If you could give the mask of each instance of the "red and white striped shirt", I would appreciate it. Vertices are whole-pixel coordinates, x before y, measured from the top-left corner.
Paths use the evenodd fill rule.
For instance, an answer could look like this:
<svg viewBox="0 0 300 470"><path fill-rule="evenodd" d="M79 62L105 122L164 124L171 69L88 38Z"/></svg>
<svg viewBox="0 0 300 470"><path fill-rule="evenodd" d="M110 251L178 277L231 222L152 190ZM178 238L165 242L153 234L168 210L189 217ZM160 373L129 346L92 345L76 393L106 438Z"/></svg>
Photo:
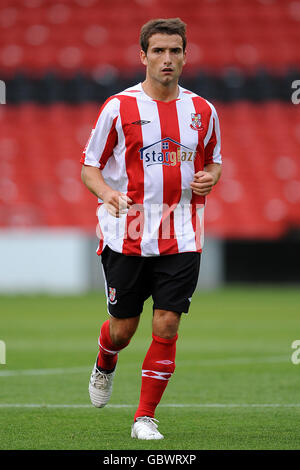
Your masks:
<svg viewBox="0 0 300 470"><path fill-rule="evenodd" d="M220 152L220 132L218 116L213 105L201 97L179 86L178 98L169 102L154 100L145 93L141 83L109 98L102 106L95 126L92 131L81 160L83 164L99 168L107 184L112 188L126 194L134 203L127 213L116 218L109 214L100 199L98 213L100 240L98 251L100 255L106 244L113 250L127 255L150 256L163 255L184 252L201 252L203 245L203 217L205 197L193 194L190 185L195 173L203 169L207 163L222 163Z"/></svg>

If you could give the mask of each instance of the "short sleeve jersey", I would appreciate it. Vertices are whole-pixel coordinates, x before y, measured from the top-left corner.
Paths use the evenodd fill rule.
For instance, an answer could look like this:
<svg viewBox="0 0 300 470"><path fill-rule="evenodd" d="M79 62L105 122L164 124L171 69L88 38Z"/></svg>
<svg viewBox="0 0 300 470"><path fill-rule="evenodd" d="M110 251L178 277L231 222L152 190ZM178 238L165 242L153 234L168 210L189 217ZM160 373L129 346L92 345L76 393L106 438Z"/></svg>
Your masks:
<svg viewBox="0 0 300 470"><path fill-rule="evenodd" d="M147 95L139 84L111 97L103 104L82 156L81 163L99 168L107 184L114 189L126 194L133 202L131 208L124 214L117 218L109 214L102 200L99 199L98 214L100 243L98 249L99 255L107 244L114 251L128 255L145 256L153 256L185 252L201 252L204 240L203 225L205 198L193 193L190 186L195 173L201 170L209 163L222 163L220 151L220 130L217 112L211 103L190 91L180 87L178 98L169 102L156 101Z"/></svg>

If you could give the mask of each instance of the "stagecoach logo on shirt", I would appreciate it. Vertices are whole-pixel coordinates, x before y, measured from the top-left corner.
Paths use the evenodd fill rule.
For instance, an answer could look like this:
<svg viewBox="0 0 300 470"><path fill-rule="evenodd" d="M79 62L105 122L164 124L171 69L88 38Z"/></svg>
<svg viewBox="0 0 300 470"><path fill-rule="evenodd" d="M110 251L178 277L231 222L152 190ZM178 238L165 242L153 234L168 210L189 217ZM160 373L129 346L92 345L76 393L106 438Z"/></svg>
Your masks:
<svg viewBox="0 0 300 470"><path fill-rule="evenodd" d="M199 131L203 129L202 123L201 120L201 115L200 113L194 114L196 113L191 113L192 124L191 122L190 127L194 130Z"/></svg>
<svg viewBox="0 0 300 470"><path fill-rule="evenodd" d="M116 289L111 287L109 287L109 302L112 304L116 304L117 302L116 298L115 300L116 294Z"/></svg>
<svg viewBox="0 0 300 470"><path fill-rule="evenodd" d="M197 152L191 148L187 147L176 141L170 138L165 138L161 140L149 145L144 147L139 150L140 154L140 159L144 161L144 166L148 167L153 165L157 165L159 164L167 166L174 166L179 164L183 162L191 163L195 160Z"/></svg>

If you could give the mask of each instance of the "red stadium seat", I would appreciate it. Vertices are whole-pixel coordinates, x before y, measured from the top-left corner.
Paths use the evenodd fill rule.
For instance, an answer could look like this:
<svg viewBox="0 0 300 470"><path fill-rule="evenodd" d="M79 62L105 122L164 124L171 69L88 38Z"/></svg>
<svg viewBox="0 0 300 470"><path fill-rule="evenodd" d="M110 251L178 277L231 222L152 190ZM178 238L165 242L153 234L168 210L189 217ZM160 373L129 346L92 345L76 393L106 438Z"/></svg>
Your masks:
<svg viewBox="0 0 300 470"><path fill-rule="evenodd" d="M180 16L188 25L188 40L201 51L193 54L193 65L204 66L219 70L228 65L236 65L248 71L261 64L278 71L300 63L300 30L299 26L300 10L298 3L285 0L275 2L234 0L223 2L198 1L190 0L171 2L164 0L154 0L142 3L135 0L107 2L97 0L90 2L65 0L58 3L53 3L48 1L34 2L19 0L12 2L7 0L0 3L0 69L7 74L20 68L37 72L55 67L62 73L81 68L91 71L100 64L108 63L116 66L121 70L126 70L135 63L123 57L129 46L137 46L141 25L152 17Z"/></svg>

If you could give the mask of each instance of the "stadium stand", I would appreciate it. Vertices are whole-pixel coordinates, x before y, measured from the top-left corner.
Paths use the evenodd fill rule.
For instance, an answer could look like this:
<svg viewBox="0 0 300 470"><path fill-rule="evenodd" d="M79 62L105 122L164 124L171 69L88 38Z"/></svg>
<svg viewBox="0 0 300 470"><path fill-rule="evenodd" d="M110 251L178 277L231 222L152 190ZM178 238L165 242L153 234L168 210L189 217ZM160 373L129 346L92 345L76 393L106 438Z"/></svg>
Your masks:
<svg viewBox="0 0 300 470"><path fill-rule="evenodd" d="M120 0L61 0L57 3L49 0L2 0L0 8L0 68L8 75L20 68L36 74L55 68L66 75L80 68L94 73L100 64L107 64L116 68L122 72L130 67L140 69L137 40L140 25L152 17L170 17L170 3L172 14L181 17L188 25L189 56L190 70L199 66L214 70L221 70L225 67L235 65L246 71L253 71L256 67L264 65L273 70L281 71L289 65L296 65L300 63L299 37L300 1L280 0L250 0L203 1L131 0L124 2ZM120 53L120 43L124 52Z"/></svg>
<svg viewBox="0 0 300 470"><path fill-rule="evenodd" d="M224 164L223 177L208 199L208 207L206 219L206 232L223 237L278 237L294 226L300 225L300 165L299 156L300 134L300 109L285 103L272 102L259 105L248 102L239 102L232 104L216 103L222 124ZM78 226L91 231L95 230L96 220L95 216L96 206L94 197L87 192L80 181L80 156L98 112L98 106L90 103L75 106L56 104L46 107L35 104L24 104L20 106L2 107L0 117L1 132L0 147L1 157L0 176L0 226Z"/></svg>
<svg viewBox="0 0 300 470"><path fill-rule="evenodd" d="M213 102L220 114L224 163L223 177L208 199L206 215L206 233L229 238L275 238L300 225L300 107L291 103L292 81L299 79L300 49L300 0L228 0L224 2L220 0L171 0L56 0L1 0L0 8L0 77L7 85L7 104L0 107L0 227L75 226L95 233L96 217L95 198L81 185L79 158L102 102L110 95L142 79L143 69L139 63L137 41L140 25L150 18L180 16L188 25L188 56L189 64L184 75L183 87L190 88Z"/></svg>

